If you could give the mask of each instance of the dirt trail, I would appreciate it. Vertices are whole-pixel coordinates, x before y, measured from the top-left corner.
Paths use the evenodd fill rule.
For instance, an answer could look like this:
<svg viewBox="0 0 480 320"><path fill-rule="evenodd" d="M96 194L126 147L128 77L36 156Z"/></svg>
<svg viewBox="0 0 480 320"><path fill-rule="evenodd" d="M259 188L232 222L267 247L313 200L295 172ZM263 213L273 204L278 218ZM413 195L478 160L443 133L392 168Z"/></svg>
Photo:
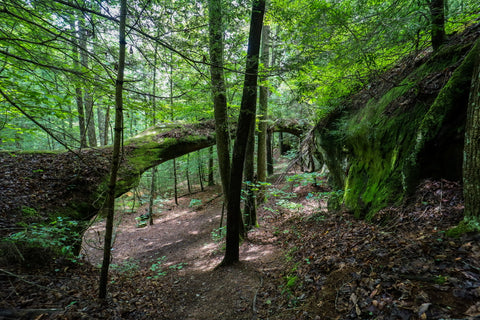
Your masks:
<svg viewBox="0 0 480 320"><path fill-rule="evenodd" d="M137 229L135 217L140 213L124 215L116 231L112 264L126 268L134 263L147 274L151 273L150 267L160 258L162 269L168 271L167 277L171 277L171 291L175 296L175 304L167 306L162 315L167 319L255 319L256 308L255 303L257 294L263 282L262 273L279 265L277 259L281 256L280 249L273 245L272 237L266 229L252 231L249 235L250 241L245 241L240 247L241 263L234 267L215 269L223 257L222 247L223 241L217 242L212 239L212 231L219 227L222 208L222 197L218 197L218 190L209 189L189 197L180 198L178 207L171 201L163 204L162 213L155 215L154 225ZM85 256L94 265L100 264L102 255L103 222L90 227L85 236ZM202 205L195 207L188 207L192 198L202 200ZM136 212L142 212L143 208Z"/></svg>

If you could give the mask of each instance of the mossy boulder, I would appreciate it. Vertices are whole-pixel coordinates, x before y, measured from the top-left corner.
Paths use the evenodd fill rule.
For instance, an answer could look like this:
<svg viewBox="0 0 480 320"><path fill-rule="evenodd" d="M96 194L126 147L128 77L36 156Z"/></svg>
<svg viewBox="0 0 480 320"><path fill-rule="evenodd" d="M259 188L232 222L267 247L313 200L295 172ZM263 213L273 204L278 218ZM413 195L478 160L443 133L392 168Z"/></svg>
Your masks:
<svg viewBox="0 0 480 320"><path fill-rule="evenodd" d="M444 46L438 53L405 60L385 77L391 81L387 84L379 82L349 98L340 112L331 113L327 120L323 119L315 129L317 148L329 170L336 188L341 184L344 190L343 203L345 207L359 217L370 219L381 209L387 206L401 203L415 188L421 179L429 177L461 180L461 170L463 146L464 126L473 66L473 56L470 52L475 38L468 41Z"/></svg>

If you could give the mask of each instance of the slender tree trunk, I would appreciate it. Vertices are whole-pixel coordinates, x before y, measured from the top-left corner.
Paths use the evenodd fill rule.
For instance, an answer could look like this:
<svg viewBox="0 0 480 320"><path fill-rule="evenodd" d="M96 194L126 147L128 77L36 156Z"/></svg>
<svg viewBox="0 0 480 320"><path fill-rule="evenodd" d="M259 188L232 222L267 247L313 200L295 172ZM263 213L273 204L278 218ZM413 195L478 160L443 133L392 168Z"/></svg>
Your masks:
<svg viewBox="0 0 480 320"><path fill-rule="evenodd" d="M79 129L80 139L80 147L83 148L87 147L86 138L85 119L83 103L83 93L78 83L75 83L75 97L78 116ZM73 49L72 47L73 55L73 62L75 70L80 70L79 56L78 39L74 36L72 37ZM71 21L70 25L71 25L72 30L76 30L75 21ZM77 34L79 32L74 32Z"/></svg>
<svg viewBox="0 0 480 320"><path fill-rule="evenodd" d="M89 145L91 147L96 147L97 145L95 129L95 125L93 109L93 97L90 86L85 82L84 88L84 92L83 100L85 111L86 128ZM80 29L79 33L80 35L79 39L81 63L84 68L88 69L88 58L87 35L87 31L84 25L83 19L80 19Z"/></svg>
<svg viewBox="0 0 480 320"><path fill-rule="evenodd" d="M212 93L214 105L214 115L216 127L216 139L218 162L222 186L225 202L229 201L229 197L230 161L230 134L228 126L228 114L226 92L226 87L224 78L223 63L223 49L224 51L223 34L224 30L223 23L223 17L221 0L209 0L208 4L209 8L209 34L210 65Z"/></svg>
<svg viewBox="0 0 480 320"><path fill-rule="evenodd" d="M241 105L237 129L232 158L232 164L230 172L229 191L230 194L227 206L227 225L226 246L225 255L221 265L230 265L239 261L239 239L242 223L242 219L240 205L243 169L247 142L250 131L250 127L255 118L257 93L257 84L258 66L261 36L265 6L265 0L253 0L248 45L246 68Z"/></svg>
<svg viewBox="0 0 480 320"><path fill-rule="evenodd" d="M108 145L109 143L109 134L110 124L109 126L110 120L110 106L107 106L105 117L104 134L104 145Z"/></svg>
<svg viewBox="0 0 480 320"><path fill-rule="evenodd" d="M106 133L105 124L105 113L103 109L104 108L97 107L97 115L98 123L99 141L101 146L107 145L105 143L105 131Z"/></svg>
<svg viewBox="0 0 480 320"><path fill-rule="evenodd" d="M187 156L187 159L185 171L187 183L187 186L188 194L190 194L192 193L191 186L190 176L189 172L190 160L190 155L189 153L185 156Z"/></svg>
<svg viewBox="0 0 480 320"><path fill-rule="evenodd" d="M158 58L157 57L158 50L158 46L159 45L155 44L154 53L153 73L152 94L152 125L156 125L156 76L157 72L156 71ZM152 176L150 188L150 194L148 212L149 221L149 225L153 225L153 211L154 201L157 195L156 190L156 184L157 166L152 168Z"/></svg>
<svg viewBox="0 0 480 320"><path fill-rule="evenodd" d="M257 199L261 203L265 201L264 191L265 193L265 185L267 174L267 132L268 110L268 100L269 92L268 88L265 84L260 87L259 100L259 115L257 155L257 177L260 184ZM262 32L261 62L266 73L269 66L269 27L264 25ZM264 82L267 82L267 77L264 74L259 81Z"/></svg>
<svg viewBox="0 0 480 320"><path fill-rule="evenodd" d="M464 214L465 220L470 226L480 230L480 40L478 40L475 46L472 50L476 50L476 57L471 86L469 102L467 110L467 116L465 128L464 155L463 170L463 189L465 205Z"/></svg>
<svg viewBox="0 0 480 320"><path fill-rule="evenodd" d="M81 149L87 147L86 133L85 124L85 119L83 103L82 91L81 88L77 87L78 88L75 88L76 101L79 124L80 144Z"/></svg>
<svg viewBox="0 0 480 320"><path fill-rule="evenodd" d="M176 160L175 157L172 161L173 163L173 167L174 185L174 196L175 204L178 205L178 188L177 171Z"/></svg>
<svg viewBox="0 0 480 320"><path fill-rule="evenodd" d="M431 18L431 40L434 51L438 50L440 46L444 43L445 39L445 8L444 8L446 0L430 0L429 6L430 10Z"/></svg>
<svg viewBox="0 0 480 320"><path fill-rule="evenodd" d="M204 187L203 183L204 179L203 170L203 166L202 159L200 151L197 151L196 155L197 153L198 174L200 186L202 192L204 191Z"/></svg>
<svg viewBox="0 0 480 320"><path fill-rule="evenodd" d="M99 284L99 299L105 299L107 294L108 272L110 263L114 216L115 206L115 194L117 175L120 162L120 153L123 125L123 91L126 41L125 37L126 21L126 0L120 0L120 7L119 43L119 51L118 70L116 82L115 101L116 108L115 117L115 129L111 170L107 197L105 206L107 211L105 236L104 243L104 253Z"/></svg>
<svg viewBox="0 0 480 320"><path fill-rule="evenodd" d="M209 151L208 170L208 186L213 186L215 185L214 174L214 166L213 151L213 147L209 147Z"/></svg>
<svg viewBox="0 0 480 320"><path fill-rule="evenodd" d="M273 136L271 132L269 131L267 131L267 175L273 175L274 173L274 169L273 150L273 146L272 140Z"/></svg>
<svg viewBox="0 0 480 320"><path fill-rule="evenodd" d="M279 132L279 144L280 154L283 155L286 153L286 147L284 143L284 139L283 132Z"/></svg>
<svg viewBox="0 0 480 320"><path fill-rule="evenodd" d="M254 186L257 182L254 176L254 167L255 139L255 121L252 121L246 149L245 154L245 174L244 174L246 197L245 195L244 208L245 224L248 229L255 227L257 223L256 212L256 208Z"/></svg>

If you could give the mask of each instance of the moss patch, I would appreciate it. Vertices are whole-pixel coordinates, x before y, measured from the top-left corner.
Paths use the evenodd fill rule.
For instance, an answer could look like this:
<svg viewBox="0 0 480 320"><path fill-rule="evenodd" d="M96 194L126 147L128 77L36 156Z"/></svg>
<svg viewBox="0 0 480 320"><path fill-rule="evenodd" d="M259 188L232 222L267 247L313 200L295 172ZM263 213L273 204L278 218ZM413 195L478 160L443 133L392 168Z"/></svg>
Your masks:
<svg viewBox="0 0 480 320"><path fill-rule="evenodd" d="M337 175L339 171L338 164L347 161L344 183L344 205L358 217L372 218L380 209L392 204L399 204L417 185L423 169L438 160L428 156L425 151L419 159L419 154L432 144L438 144L439 140L452 141L452 136L463 130L462 117L449 122L454 116L466 110L471 77L473 54L467 54L472 44L464 45L446 46L442 51L415 68L405 67L409 72L400 77L387 77L399 79L396 86L384 86L386 92L374 92L359 94L364 97L371 96L361 109L357 107L334 117L317 129L318 141L322 141L321 145L333 147L334 151L323 148L333 159L326 163L330 170ZM453 157L445 152L439 157ZM330 145L324 142L330 140Z"/></svg>

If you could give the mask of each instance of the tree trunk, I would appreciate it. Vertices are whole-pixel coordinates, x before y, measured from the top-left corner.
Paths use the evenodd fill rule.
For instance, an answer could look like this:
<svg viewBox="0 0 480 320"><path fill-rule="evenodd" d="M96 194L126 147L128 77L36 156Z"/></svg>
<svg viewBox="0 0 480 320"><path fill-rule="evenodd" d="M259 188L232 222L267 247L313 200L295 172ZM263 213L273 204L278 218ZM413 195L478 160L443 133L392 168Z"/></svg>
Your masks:
<svg viewBox="0 0 480 320"><path fill-rule="evenodd" d="M200 188L202 192L204 191L204 187L203 182L204 181L203 166L202 157L200 152L197 152L197 161L198 175L200 186Z"/></svg>
<svg viewBox="0 0 480 320"><path fill-rule="evenodd" d="M245 162L244 171L245 169L245 189L246 191L244 205L244 215L246 219L245 224L248 229L255 227L257 223L256 215L256 211L255 194L253 189L257 179L255 179L254 174L254 163L255 141L255 121L252 121L246 149Z"/></svg>
<svg viewBox="0 0 480 320"><path fill-rule="evenodd" d="M177 172L176 159L173 159L172 162L173 168L174 186L174 196L175 204L178 205L178 187Z"/></svg>
<svg viewBox="0 0 480 320"><path fill-rule="evenodd" d="M115 116L115 127L113 151L108 189L107 199L105 205L107 211L105 236L104 245L104 253L99 286L99 299L105 299L107 293L108 273L110 262L113 227L113 223L115 207L115 201L117 174L120 164L120 153L123 125L123 85L124 81L125 53L126 41L125 37L126 21L126 0L121 0L120 5L119 45L119 51L118 70L116 83L115 100L116 109Z"/></svg>
<svg viewBox="0 0 480 320"><path fill-rule="evenodd" d="M274 173L273 151L272 140L273 136L271 132L268 129L267 134L267 175L273 175Z"/></svg>
<svg viewBox="0 0 480 320"><path fill-rule="evenodd" d="M225 255L221 265L230 265L239 261L239 238L242 218L240 204L243 169L245 156L245 152L251 125L255 118L257 93L257 81L259 56L261 36L265 6L265 0L254 0L252 8L249 36L246 67L242 98L236 137L234 145L230 175L229 191L230 195L227 207L227 225L226 246Z"/></svg>
<svg viewBox="0 0 480 320"><path fill-rule="evenodd" d="M105 136L106 131L105 124L106 126L105 119L105 113L103 109L104 108L97 107L97 114L98 126L99 138L100 146L102 146L106 145L106 141Z"/></svg>
<svg viewBox="0 0 480 320"><path fill-rule="evenodd" d="M149 200L148 213L149 225L153 225L153 211L154 201L156 197L156 180L157 170L157 166L155 166L152 170L151 175L153 176L151 177L150 194Z"/></svg>
<svg viewBox="0 0 480 320"><path fill-rule="evenodd" d="M267 132L268 110L268 103L269 89L265 84L260 87L259 106L258 144L257 147L257 177L260 184L257 199L262 204L265 200L264 191L265 193L265 185L267 174ZM269 66L269 26L264 26L262 33L262 44L261 61L266 73ZM263 75L260 80L262 82L267 82L267 76Z"/></svg>
<svg viewBox="0 0 480 320"><path fill-rule="evenodd" d="M83 94L81 89L77 82L75 84L75 97L78 116L79 129L80 139L80 148L84 148L87 147L86 139L85 120L83 102ZM73 62L75 71L80 69L79 56L79 51L77 38L74 36L72 37L73 49L72 47L73 55ZM71 25L72 30L76 30L76 26L74 21L71 21L70 25Z"/></svg>
<svg viewBox="0 0 480 320"><path fill-rule="evenodd" d="M110 120L110 106L107 105L107 108L104 121L105 121L104 130L104 145L108 145L109 143L109 134L110 124L109 126Z"/></svg>
<svg viewBox="0 0 480 320"><path fill-rule="evenodd" d="M284 143L284 139L283 132L279 132L279 149L280 155L285 155L287 150L286 149L286 145Z"/></svg>
<svg viewBox="0 0 480 320"><path fill-rule="evenodd" d="M190 154L187 154L186 166L185 170L187 185L188 194L190 194L192 193L191 186L190 176L189 172L190 160Z"/></svg>
<svg viewBox="0 0 480 320"><path fill-rule="evenodd" d="M93 97L90 86L89 84L85 83L84 87L84 91L83 100L85 111L86 128L89 145L91 147L96 147L97 145L95 129L95 125L93 109ZM80 19L80 29L79 33L80 35L79 39L81 63L84 68L88 70L88 58L87 35L87 31L84 25L83 19Z"/></svg>
<svg viewBox="0 0 480 320"><path fill-rule="evenodd" d="M444 43L445 39L445 19L444 0L430 0L429 6L430 10L431 18L431 40L434 51L437 51L442 44Z"/></svg>
<svg viewBox="0 0 480 320"><path fill-rule="evenodd" d="M224 30L223 23L223 17L221 0L209 0L208 4L209 8L209 34L210 66L212 93L214 105L214 114L216 127L217 155L222 186L225 202L229 202L229 198L230 160L230 132L228 126L228 114L226 92L226 88L223 70L223 49L224 51L223 34Z"/></svg>
<svg viewBox="0 0 480 320"><path fill-rule="evenodd" d="M469 101L467 111L467 115L465 129L464 152L463 175L463 187L465 206L464 213L465 221L471 226L480 229L480 40L478 40L475 46L472 50L476 50L475 66L473 72Z"/></svg>
<svg viewBox="0 0 480 320"><path fill-rule="evenodd" d="M215 185L214 174L214 166L213 151L213 147L210 147L209 150L208 170L208 186L213 186Z"/></svg>
<svg viewBox="0 0 480 320"><path fill-rule="evenodd" d="M159 45L155 44L154 53L153 73L152 90L152 125L155 126L156 124L156 77L157 71L156 73L158 59L157 56L158 50L158 46ZM154 201L157 195L156 190L156 185L157 165L152 170L152 176L150 188L150 194L148 211L149 225L153 225L153 211Z"/></svg>

